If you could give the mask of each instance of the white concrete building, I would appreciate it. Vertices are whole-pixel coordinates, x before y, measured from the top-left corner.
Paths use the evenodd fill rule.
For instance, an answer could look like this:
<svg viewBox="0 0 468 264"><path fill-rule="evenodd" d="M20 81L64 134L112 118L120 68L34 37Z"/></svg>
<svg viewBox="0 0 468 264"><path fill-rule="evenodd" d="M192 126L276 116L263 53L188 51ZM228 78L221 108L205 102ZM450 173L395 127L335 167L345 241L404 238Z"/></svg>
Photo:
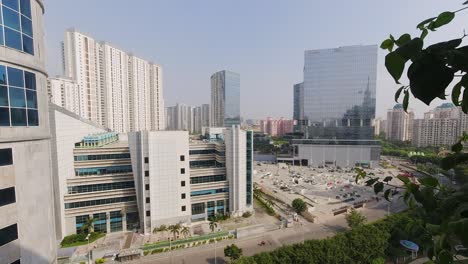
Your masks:
<svg viewBox="0 0 468 264"><path fill-rule="evenodd" d="M3 21L0 27L3 33L0 51L0 128L0 263L47 264L56 262L57 253L56 246L50 154L50 135L48 113L47 74L45 68L45 38L43 21L44 5L42 0L25 0L21 1L3 1L0 5ZM21 16L21 27L18 25Z"/></svg>
<svg viewBox="0 0 468 264"><path fill-rule="evenodd" d="M377 118L373 120L374 131L374 135L378 136L379 135L382 133L385 133L386 135L387 124L387 120L385 120L381 118Z"/></svg>
<svg viewBox="0 0 468 264"><path fill-rule="evenodd" d="M216 214L230 214L238 216L247 211L253 211L253 184L252 180L253 140L251 131L243 131L237 126L230 128L206 128L204 136L205 140L189 140L189 131L142 131L129 134L129 143L132 162L140 221L143 232L147 233L163 224L191 223L198 221L203 221Z"/></svg>
<svg viewBox="0 0 468 264"><path fill-rule="evenodd" d="M166 129L169 130L183 130L187 131L192 134L194 131L194 120L195 122L194 113L194 107L184 104L177 103L175 106L166 108L166 120L167 118Z"/></svg>
<svg viewBox="0 0 468 264"><path fill-rule="evenodd" d="M57 77L53 78L48 78L48 88L49 100L53 103L66 109L79 115L80 113L79 87L77 83L73 80L61 77Z"/></svg>
<svg viewBox="0 0 468 264"><path fill-rule="evenodd" d="M79 87L79 94L78 98L80 107L79 115L120 133L142 130L159 130L164 128L164 109L162 79L162 71L161 66L130 54L105 42L100 42L74 29L70 29L65 32L65 38L63 44L63 64L64 76L76 81Z"/></svg>
<svg viewBox="0 0 468 264"><path fill-rule="evenodd" d="M398 104L393 107L394 108L387 111L387 118L386 139L392 141L412 141L414 114L413 110L408 110L408 112L405 112L401 104Z"/></svg>

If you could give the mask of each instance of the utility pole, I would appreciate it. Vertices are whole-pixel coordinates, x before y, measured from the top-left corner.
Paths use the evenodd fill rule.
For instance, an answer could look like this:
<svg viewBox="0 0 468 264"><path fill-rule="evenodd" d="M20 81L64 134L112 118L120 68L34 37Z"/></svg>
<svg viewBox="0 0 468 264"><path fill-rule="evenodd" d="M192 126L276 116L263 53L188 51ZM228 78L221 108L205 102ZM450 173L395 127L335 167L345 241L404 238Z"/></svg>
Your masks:
<svg viewBox="0 0 468 264"><path fill-rule="evenodd" d="M89 244L90 240L89 242L90 238L90 235L89 232L86 238L88 242L88 247L87 245L88 251L88 264L91 264L91 250L89 248Z"/></svg>

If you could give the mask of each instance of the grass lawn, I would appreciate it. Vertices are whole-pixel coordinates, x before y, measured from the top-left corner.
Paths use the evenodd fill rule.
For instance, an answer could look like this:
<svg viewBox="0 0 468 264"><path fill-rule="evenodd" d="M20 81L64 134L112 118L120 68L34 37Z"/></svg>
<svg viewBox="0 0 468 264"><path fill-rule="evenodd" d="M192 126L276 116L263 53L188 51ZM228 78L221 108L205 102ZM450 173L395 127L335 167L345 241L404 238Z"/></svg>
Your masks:
<svg viewBox="0 0 468 264"><path fill-rule="evenodd" d="M88 244L88 241L86 240L82 241L80 241L72 243L67 244L63 244L62 247L63 248L75 247ZM99 233L99 234L90 238L89 243L91 243L95 241L100 238L104 237L107 234L103 233Z"/></svg>
<svg viewBox="0 0 468 264"><path fill-rule="evenodd" d="M200 236L195 236L184 239L179 239L171 243L172 246L203 240L211 239L212 238L216 238L220 237L227 236L229 232L225 231L222 232L212 233ZM170 242L168 241L162 241L160 242L153 243L151 244L147 244L142 247L143 250L153 250L155 249L169 246Z"/></svg>

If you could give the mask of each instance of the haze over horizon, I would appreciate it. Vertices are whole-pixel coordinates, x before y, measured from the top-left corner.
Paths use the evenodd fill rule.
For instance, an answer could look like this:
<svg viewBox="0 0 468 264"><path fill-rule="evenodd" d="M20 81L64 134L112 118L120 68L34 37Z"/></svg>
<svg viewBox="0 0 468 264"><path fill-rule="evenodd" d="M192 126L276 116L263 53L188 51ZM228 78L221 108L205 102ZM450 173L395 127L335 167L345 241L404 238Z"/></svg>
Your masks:
<svg viewBox="0 0 468 264"><path fill-rule="evenodd" d="M463 1L418 0L409 2L402 0L387 2L364 0L350 2L326 1L313 2L304 0L299 1L247 1L225 2L207 1L202 3L189 1L138 1L138 5L130 5L128 1L116 0L92 1L88 0L76 1L47 0L45 19L47 54L47 67L50 76L61 74L61 43L66 29L72 27L98 40L104 41L163 66L165 105L170 106L178 102L193 105L210 102L210 76L215 72L225 69L241 73L241 111L244 119L274 117L292 118L293 84L302 82L305 50L364 44L378 44L390 34L398 36L404 33L417 34L416 25L421 21L445 11L459 9ZM398 87L386 71L384 65L385 52L379 49L377 87L377 117L385 117L386 110L394 106L393 95ZM429 43L463 36L464 25L462 17L456 17L453 22L435 32L430 32L427 38ZM417 117L421 117L424 112L441 104L441 100L434 100L430 107L412 99L409 107L414 109Z"/></svg>

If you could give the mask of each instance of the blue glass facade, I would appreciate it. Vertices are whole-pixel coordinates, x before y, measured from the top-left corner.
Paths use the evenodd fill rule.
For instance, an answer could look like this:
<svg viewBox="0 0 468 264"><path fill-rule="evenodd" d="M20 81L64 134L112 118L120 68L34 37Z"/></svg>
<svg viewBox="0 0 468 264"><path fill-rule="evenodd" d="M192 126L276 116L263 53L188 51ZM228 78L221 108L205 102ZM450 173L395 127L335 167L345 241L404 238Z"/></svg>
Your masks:
<svg viewBox="0 0 468 264"><path fill-rule="evenodd" d="M89 185L69 186L68 189L68 194L83 193L91 192L104 191L123 189L127 189L134 188L134 181L128 181L126 182L117 182L113 183L95 184Z"/></svg>
<svg viewBox="0 0 468 264"><path fill-rule="evenodd" d="M212 126L219 127L230 127L233 125L240 125L240 74L228 71L221 71L211 75L211 117Z"/></svg>
<svg viewBox="0 0 468 264"><path fill-rule="evenodd" d="M311 139L345 139L350 140L373 139L373 129L371 121L375 117L377 62L377 45L357 46L342 47L334 49L312 50L305 52L304 75L303 90L304 88L303 109L304 119L309 120L308 133L307 137Z"/></svg>
<svg viewBox="0 0 468 264"><path fill-rule="evenodd" d="M129 196L127 197L121 197L104 199L96 200L84 201L68 203L65 203L65 209L79 208L84 207L99 205L116 203L136 201L136 197L134 196Z"/></svg>
<svg viewBox="0 0 468 264"><path fill-rule="evenodd" d="M192 191L191 193L191 197L201 196L205 195L209 195L221 193L225 193L229 192L229 188L220 188L218 189L213 189L197 191Z"/></svg>
<svg viewBox="0 0 468 264"><path fill-rule="evenodd" d="M110 174L125 173L132 172L132 166L130 165L123 165L121 166L115 166L101 167L87 168L83 168L75 169L75 176L101 175Z"/></svg>
<svg viewBox="0 0 468 264"><path fill-rule="evenodd" d="M31 5L30 0L3 0L5 1L0 1L1 5L0 26L0 45L15 49L29 54L34 55L33 28L31 14Z"/></svg>
<svg viewBox="0 0 468 264"><path fill-rule="evenodd" d="M38 126L39 124L36 85L36 74L11 67L0 65L0 126Z"/></svg>

